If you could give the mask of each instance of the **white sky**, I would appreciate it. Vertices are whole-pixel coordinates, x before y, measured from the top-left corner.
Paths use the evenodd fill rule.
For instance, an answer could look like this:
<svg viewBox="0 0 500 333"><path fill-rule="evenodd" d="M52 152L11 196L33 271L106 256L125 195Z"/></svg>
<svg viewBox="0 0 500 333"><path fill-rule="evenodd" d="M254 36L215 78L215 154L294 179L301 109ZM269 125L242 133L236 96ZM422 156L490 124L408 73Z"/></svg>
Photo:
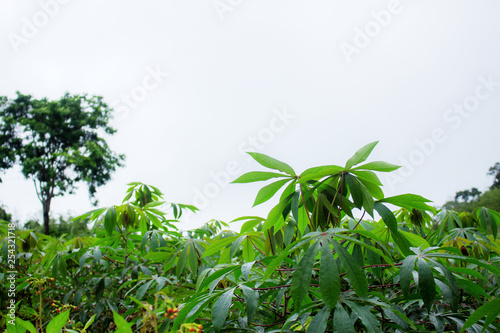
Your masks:
<svg viewBox="0 0 500 333"><path fill-rule="evenodd" d="M112 123L119 131L107 140L114 150L127 155L126 166L115 173L112 181L97 190L101 207L121 203L128 181L140 181L157 186L164 192L167 201L203 206L202 212L187 219L181 226L186 229L196 227L213 218L229 221L243 215L265 215L277 201L251 209L257 190L265 184L227 185L224 173L229 165L232 181L244 172L263 169L240 151L259 151L288 163L298 172L313 166L344 163L359 147L376 140L381 140L370 159L406 165L398 178L382 178L386 196L413 192L422 195L440 205L452 198L456 191L473 187L485 190L493 181L486 174L489 167L500 160L499 132L500 109L500 1L473 1L377 1L220 0L190 1L102 1L50 0L30 1L0 0L0 95L15 96L15 90L41 98L59 99L65 92L102 95L109 105L115 105L116 116ZM14 168L2 175L0 202L21 221L42 215L33 185ZM91 209L86 186L81 185L77 194L54 199L51 212L77 215ZM219 175L220 186L213 181L213 174Z"/></svg>

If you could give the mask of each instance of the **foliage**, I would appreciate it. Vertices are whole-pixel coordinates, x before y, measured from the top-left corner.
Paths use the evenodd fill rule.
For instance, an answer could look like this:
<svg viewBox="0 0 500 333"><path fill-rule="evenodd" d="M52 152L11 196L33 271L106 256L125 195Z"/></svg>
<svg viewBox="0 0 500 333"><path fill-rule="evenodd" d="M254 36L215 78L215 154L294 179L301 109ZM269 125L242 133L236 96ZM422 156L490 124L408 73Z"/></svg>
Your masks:
<svg viewBox="0 0 500 333"><path fill-rule="evenodd" d="M311 168L299 174L287 164L260 153L249 153L259 164L271 170L250 172L236 179L235 184L272 180L258 192L254 204L259 204L277 197L278 201L267 217L247 216L234 220L243 224L239 232L230 231L224 222L211 221L201 228L182 233L174 227L185 209L196 211L195 207L165 202L159 189L140 183L131 183L122 204L93 210L77 218L94 220L94 236L66 241L26 230L17 232L18 270L27 274L17 280L19 319L32 324L38 332L49 331L50 324L64 312L71 322L65 324L66 332L344 332L495 332L500 328L499 311L500 242L497 237L500 213L482 207L469 214L434 209L425 198L410 193L385 198L376 172L390 172L398 167L385 162L365 162L377 142L362 147L344 166L331 165Z"/></svg>
<svg viewBox="0 0 500 333"><path fill-rule="evenodd" d="M109 182L112 172L124 161L124 156L113 153L100 133L114 134L115 130L108 125L112 110L104 103L101 97L82 95L73 95L65 94L60 100L50 101L45 98L38 100L28 95L17 94L17 98L10 100L6 97L0 97L0 170L10 168L16 161L20 164L25 177L33 180L37 195L43 207L44 219L44 233L49 234L49 212L52 198L73 192L78 182L86 182L89 187L89 194L93 196L97 187Z"/></svg>
<svg viewBox="0 0 500 333"><path fill-rule="evenodd" d="M500 162L496 162L495 165L489 168L488 175L494 176L494 181L490 188L492 190L498 188L500 188Z"/></svg>
<svg viewBox="0 0 500 333"><path fill-rule="evenodd" d="M50 218L49 225L49 235L53 237L66 237L69 239L77 237L87 237L91 236L91 230L88 229L88 219L76 220L71 220L71 218L59 215L57 220L53 218ZM31 219L24 224L24 230L31 230L36 233L43 233L43 226L35 219Z"/></svg>
<svg viewBox="0 0 500 333"><path fill-rule="evenodd" d="M0 220L3 220L9 222L12 220L12 215L9 213L0 205Z"/></svg>

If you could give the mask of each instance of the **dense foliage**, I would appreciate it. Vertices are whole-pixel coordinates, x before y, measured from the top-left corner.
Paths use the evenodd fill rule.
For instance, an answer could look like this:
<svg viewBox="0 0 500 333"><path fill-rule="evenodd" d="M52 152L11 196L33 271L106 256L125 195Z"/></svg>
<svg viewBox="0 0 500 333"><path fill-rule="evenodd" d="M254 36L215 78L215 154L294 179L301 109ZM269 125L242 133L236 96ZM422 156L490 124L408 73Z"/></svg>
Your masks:
<svg viewBox="0 0 500 333"><path fill-rule="evenodd" d="M470 213L437 210L423 197L411 193L385 198L376 172L391 172L398 167L385 162L365 162L377 142L362 147L344 166L332 165L310 168L298 175L288 164L259 153L249 153L257 162L271 170L250 172L233 181L239 183L274 180L259 191L254 204L260 204L279 194L279 201L266 217L247 216L235 220L242 224L240 232L231 231L222 221L211 221L201 228L181 233L174 227L185 209L196 211L195 207L165 202L159 188L139 183L132 183L122 204L96 209L77 218L93 221L93 237L55 238L27 230L17 232L17 267L20 274L17 279L17 326L8 325L4 305L1 325L7 325L7 332L82 332L334 332L496 332L500 327L500 242L497 238L500 213L486 208L479 208ZM4 237L2 262L6 262L8 254ZM4 292L1 300L6 304L7 298Z"/></svg>

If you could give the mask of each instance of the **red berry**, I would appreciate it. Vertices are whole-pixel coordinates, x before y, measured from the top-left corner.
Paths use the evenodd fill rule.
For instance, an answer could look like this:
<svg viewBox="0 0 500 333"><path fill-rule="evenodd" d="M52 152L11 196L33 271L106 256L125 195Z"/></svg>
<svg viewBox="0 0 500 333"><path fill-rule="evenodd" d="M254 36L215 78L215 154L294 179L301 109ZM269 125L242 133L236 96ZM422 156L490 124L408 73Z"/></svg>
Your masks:
<svg viewBox="0 0 500 333"><path fill-rule="evenodd" d="M194 332L195 330L192 326L189 330L190 332Z"/></svg>

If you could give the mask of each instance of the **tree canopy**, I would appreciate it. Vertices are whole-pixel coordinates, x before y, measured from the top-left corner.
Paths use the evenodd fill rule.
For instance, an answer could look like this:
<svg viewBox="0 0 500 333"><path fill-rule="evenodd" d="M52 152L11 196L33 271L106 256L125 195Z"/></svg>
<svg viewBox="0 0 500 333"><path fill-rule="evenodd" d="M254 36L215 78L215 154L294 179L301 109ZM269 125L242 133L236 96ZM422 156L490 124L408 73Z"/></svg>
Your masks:
<svg viewBox="0 0 500 333"><path fill-rule="evenodd" d="M54 197L73 193L78 182L85 182L88 186L89 194L92 198L97 188L111 179L111 174L118 166L122 166L125 157L112 151L102 135L107 134L111 135L117 131L108 125L112 111L100 96L72 95L68 93L58 100L51 101L46 98L36 99L18 92L16 98L10 99L4 96L0 97L0 170L10 168L16 163L20 164L24 177L33 180L38 198L43 205L44 223L44 233L49 234L49 215L51 201Z"/></svg>

